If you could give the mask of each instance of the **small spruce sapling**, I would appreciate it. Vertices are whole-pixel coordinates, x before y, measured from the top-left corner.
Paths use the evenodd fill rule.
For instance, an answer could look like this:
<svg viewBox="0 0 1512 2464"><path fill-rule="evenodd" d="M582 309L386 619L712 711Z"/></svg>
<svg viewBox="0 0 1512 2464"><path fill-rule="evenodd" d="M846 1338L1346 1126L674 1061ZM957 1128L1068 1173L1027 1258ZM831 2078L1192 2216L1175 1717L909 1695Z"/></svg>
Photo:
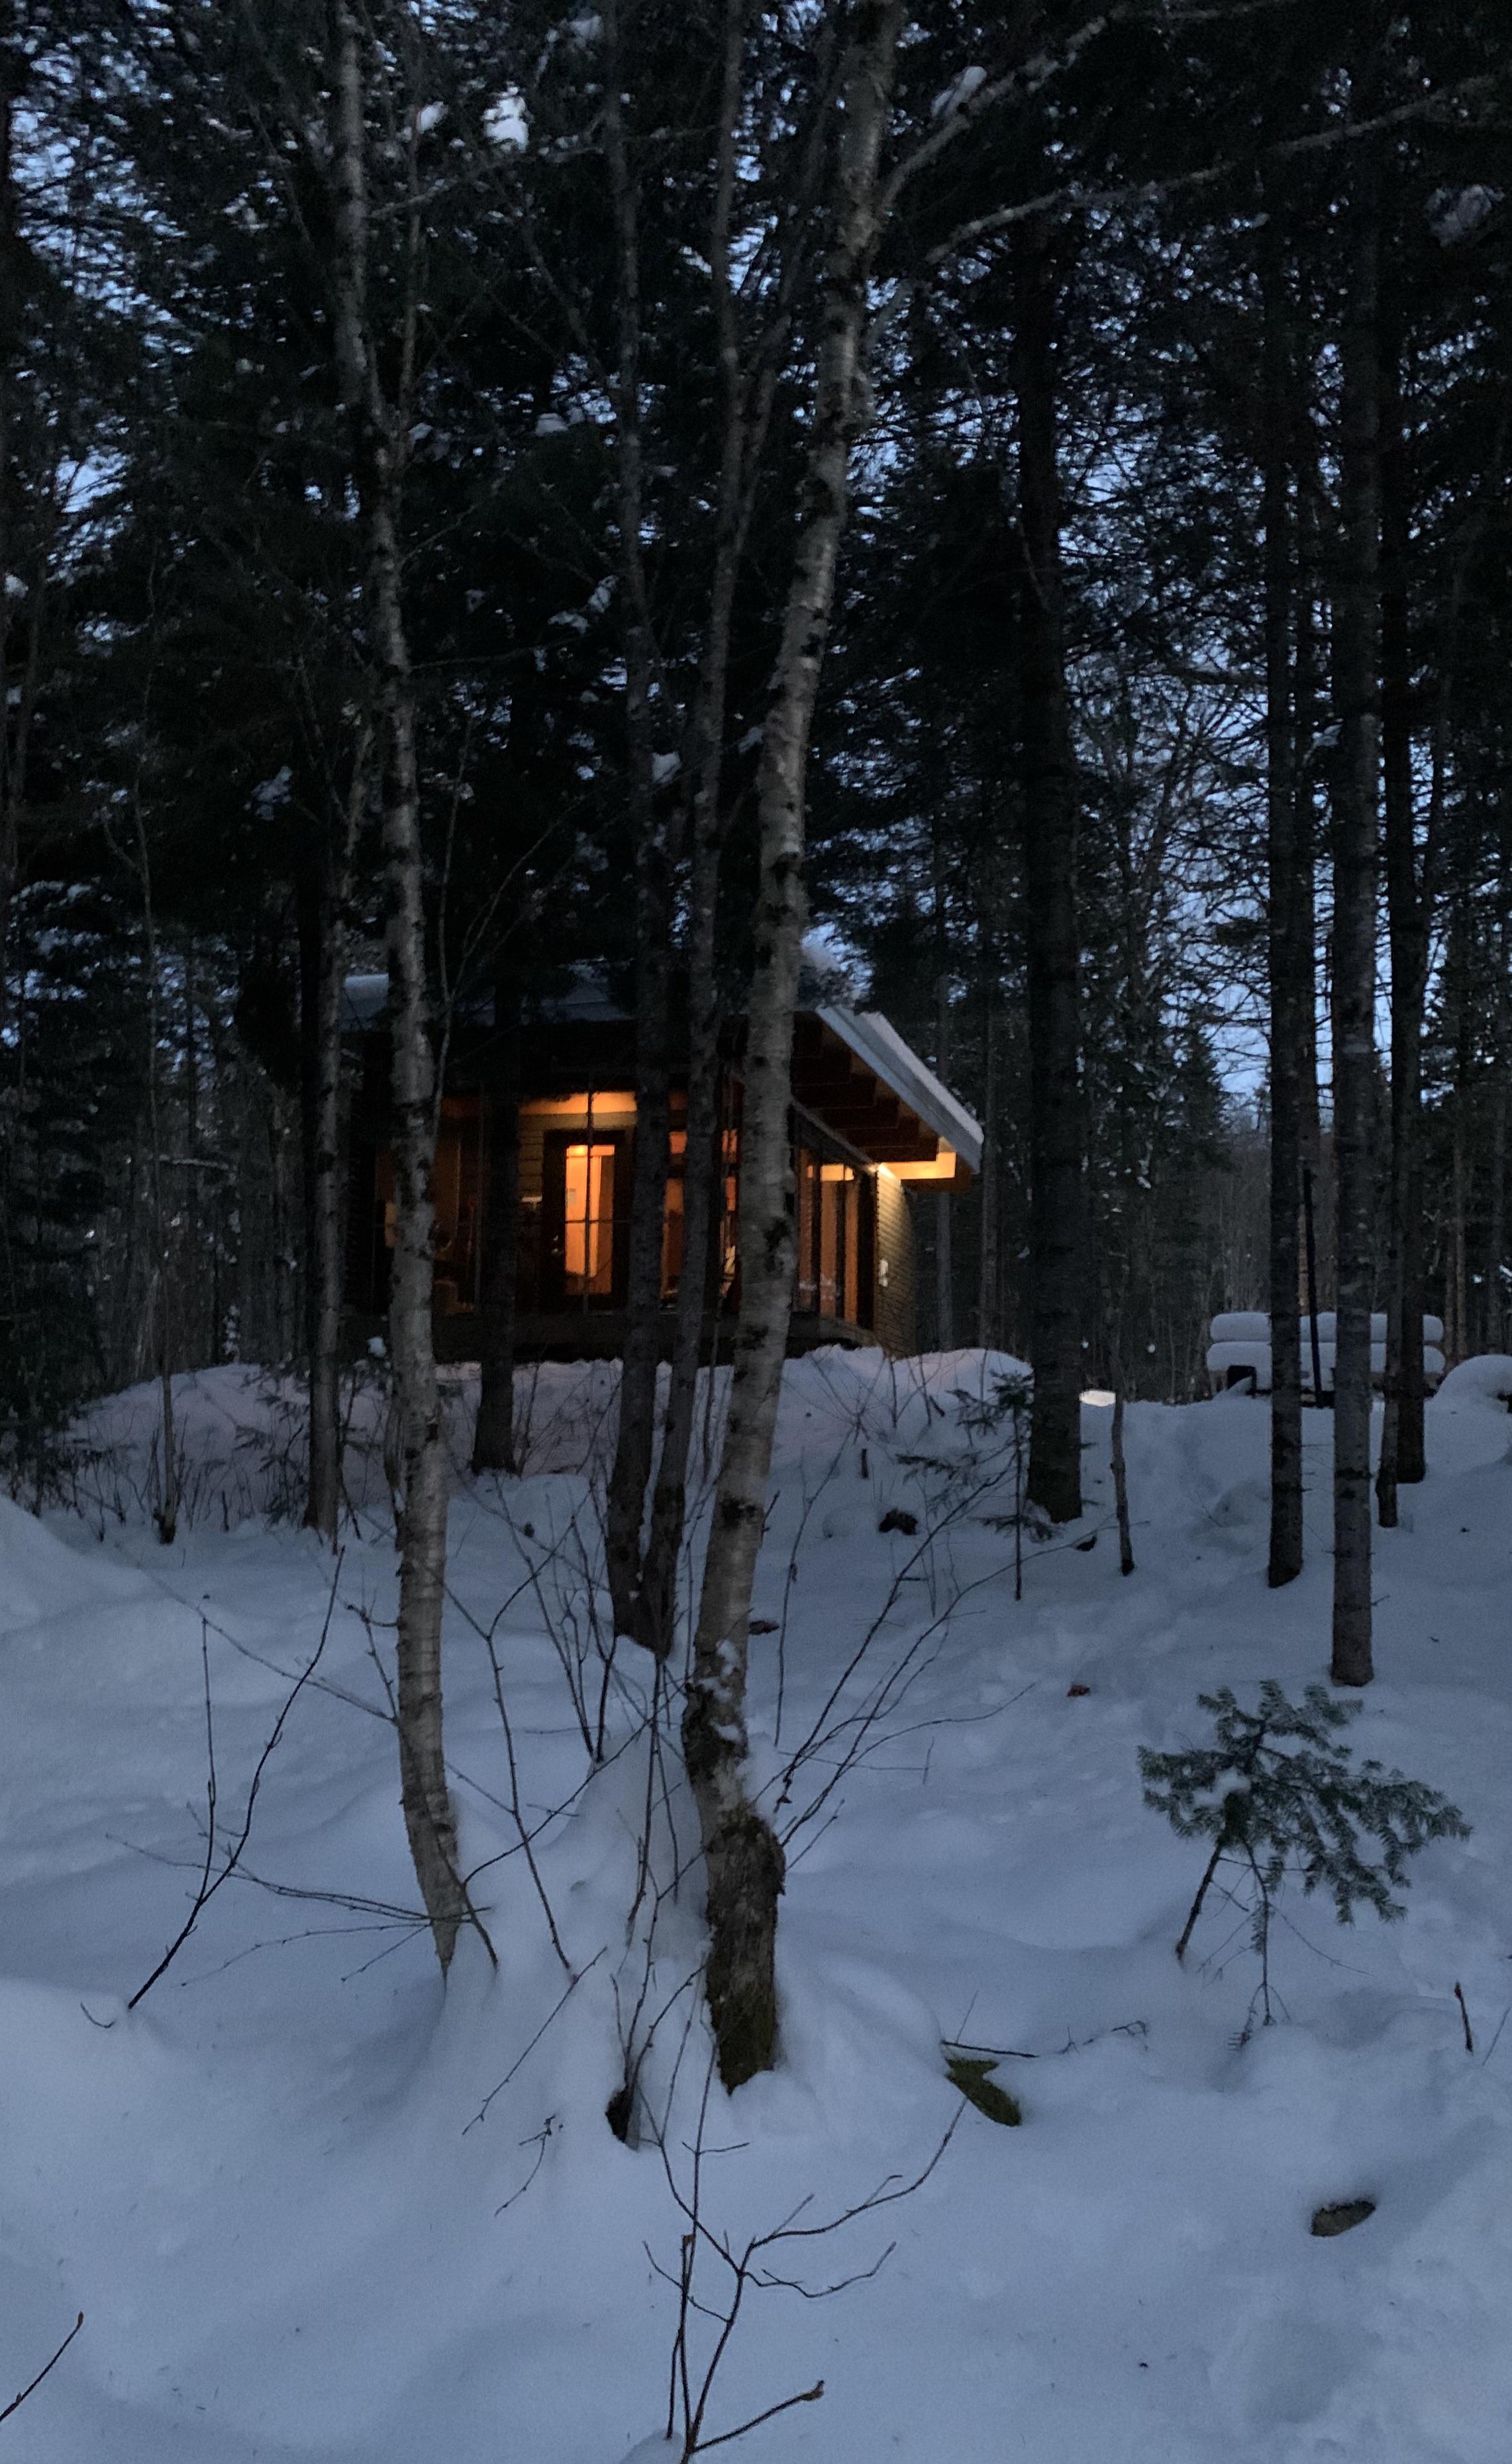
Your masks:
<svg viewBox="0 0 1512 2464"><path fill-rule="evenodd" d="M1035 1539L1047 1537L1049 1527L1039 1508L1025 1499L1032 1384L1028 1375L1006 1374L996 1376L991 1396L975 1396L961 1387L951 1390L958 1410L957 1426L969 1441L959 1455L902 1454L896 1459L906 1467L945 1475L945 1498L959 1497L968 1486L979 1494L996 1485L996 1463L1006 1452L1013 1478L1013 1507L1011 1513L983 1515L983 1522L989 1529L1013 1532L1015 1547L1015 1600L1022 1599L1023 1534L1027 1523ZM984 1454L980 1441L997 1441Z"/></svg>
<svg viewBox="0 0 1512 2464"><path fill-rule="evenodd" d="M1182 1960L1219 1863L1232 1862L1249 1879L1252 1944L1262 1965L1259 2001L1266 2025L1271 2019L1268 1958L1270 1916L1289 1871L1300 1876L1304 1894L1326 1890L1341 1924L1352 1923L1356 1906L1367 1903L1385 1921L1405 1913L1392 1890L1406 1887L1405 1860L1434 1838L1469 1836L1461 1812L1437 1792L1370 1759L1358 1767L1335 1735L1361 1707L1333 1700L1321 1684L1308 1686L1299 1706L1289 1702L1274 1681L1266 1680L1254 1712L1243 1709L1229 1687L1197 1697L1200 1707L1214 1716L1214 1742L1176 1752L1139 1751L1145 1798L1184 1837L1207 1837L1215 1844L1175 1949Z"/></svg>

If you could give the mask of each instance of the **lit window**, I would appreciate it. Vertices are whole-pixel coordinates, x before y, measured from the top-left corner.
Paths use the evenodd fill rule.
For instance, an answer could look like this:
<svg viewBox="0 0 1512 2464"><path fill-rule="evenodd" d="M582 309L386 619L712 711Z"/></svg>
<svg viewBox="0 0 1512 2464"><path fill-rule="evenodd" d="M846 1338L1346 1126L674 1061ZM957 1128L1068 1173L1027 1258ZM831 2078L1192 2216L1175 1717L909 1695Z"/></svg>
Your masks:
<svg viewBox="0 0 1512 2464"><path fill-rule="evenodd" d="M564 1210L564 1265L569 1292L608 1295L613 1289L614 1145L569 1144L565 1150Z"/></svg>

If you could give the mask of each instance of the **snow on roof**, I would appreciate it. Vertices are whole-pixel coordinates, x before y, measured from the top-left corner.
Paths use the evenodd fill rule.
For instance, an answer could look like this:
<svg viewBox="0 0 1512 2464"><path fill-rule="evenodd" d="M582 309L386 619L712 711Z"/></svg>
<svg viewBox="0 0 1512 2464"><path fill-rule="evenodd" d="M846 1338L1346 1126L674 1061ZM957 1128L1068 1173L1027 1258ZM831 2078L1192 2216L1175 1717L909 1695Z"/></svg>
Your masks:
<svg viewBox="0 0 1512 2464"><path fill-rule="evenodd" d="M979 1124L951 1093L881 1014L825 1006L816 1011L822 1023L960 1157L974 1175L980 1171L984 1134Z"/></svg>
<svg viewBox="0 0 1512 2464"><path fill-rule="evenodd" d="M386 972L347 975L344 980L342 995L342 1028L349 1033L372 1026L383 1014L388 1001L389 979Z"/></svg>
<svg viewBox="0 0 1512 2464"><path fill-rule="evenodd" d="M541 1021L551 1023L629 1023L633 1014L621 1001L615 1000L603 972L591 964L578 963L568 970L569 980L562 990L542 996L537 1006Z"/></svg>

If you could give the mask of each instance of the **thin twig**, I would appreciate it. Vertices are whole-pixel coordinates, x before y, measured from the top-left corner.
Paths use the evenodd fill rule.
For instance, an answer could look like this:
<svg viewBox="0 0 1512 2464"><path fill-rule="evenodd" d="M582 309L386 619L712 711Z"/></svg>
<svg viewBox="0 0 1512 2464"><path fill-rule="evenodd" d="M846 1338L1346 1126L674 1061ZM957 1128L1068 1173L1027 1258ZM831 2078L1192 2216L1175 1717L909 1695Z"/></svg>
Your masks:
<svg viewBox="0 0 1512 2464"><path fill-rule="evenodd" d="M0 2422L6 2421L32 2395L60 2360L82 2327L85 2319L82 2310L77 2316L75 2325L40 2371L0 2412Z"/></svg>
<svg viewBox="0 0 1512 2464"><path fill-rule="evenodd" d="M288 1695L254 1767L239 1834L221 1870L213 1876L215 1784L213 1751L208 1791L211 1820L204 1876L185 1923L150 1974L130 1998L125 2008L132 2012L166 1970L194 1930L206 1905L236 1869L251 1837L259 1791L268 1763L278 1745L295 1704L318 1664L330 1635L343 1553L338 1551L324 1620L316 1651ZM206 1698L208 1732L211 1737L209 1686L207 1653L206 1661Z"/></svg>

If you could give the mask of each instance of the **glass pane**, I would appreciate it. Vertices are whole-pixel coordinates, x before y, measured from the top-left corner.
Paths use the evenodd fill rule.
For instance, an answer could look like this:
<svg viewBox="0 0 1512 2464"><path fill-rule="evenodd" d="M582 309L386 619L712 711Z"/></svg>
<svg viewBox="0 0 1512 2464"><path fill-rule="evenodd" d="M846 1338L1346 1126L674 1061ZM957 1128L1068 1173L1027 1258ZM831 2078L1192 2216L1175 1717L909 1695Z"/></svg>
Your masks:
<svg viewBox="0 0 1512 2464"><path fill-rule="evenodd" d="M564 1157L564 1266L568 1294L611 1295L613 1283L613 1219L615 1149L612 1145L569 1144Z"/></svg>
<svg viewBox="0 0 1512 2464"><path fill-rule="evenodd" d="M663 1299L675 1299L682 1272L685 1253L685 1186L682 1177L672 1176L667 1181L664 1212L661 1289Z"/></svg>
<svg viewBox="0 0 1512 2464"><path fill-rule="evenodd" d="M820 1173L820 1245L818 1311L824 1317L845 1316L845 1266L850 1169L843 1165L823 1164Z"/></svg>
<svg viewBox="0 0 1512 2464"><path fill-rule="evenodd" d="M817 1159L808 1152L800 1148L796 1160L798 1208L797 1217L797 1284L796 1306L801 1311L814 1311L817 1307L815 1249L819 1185Z"/></svg>

